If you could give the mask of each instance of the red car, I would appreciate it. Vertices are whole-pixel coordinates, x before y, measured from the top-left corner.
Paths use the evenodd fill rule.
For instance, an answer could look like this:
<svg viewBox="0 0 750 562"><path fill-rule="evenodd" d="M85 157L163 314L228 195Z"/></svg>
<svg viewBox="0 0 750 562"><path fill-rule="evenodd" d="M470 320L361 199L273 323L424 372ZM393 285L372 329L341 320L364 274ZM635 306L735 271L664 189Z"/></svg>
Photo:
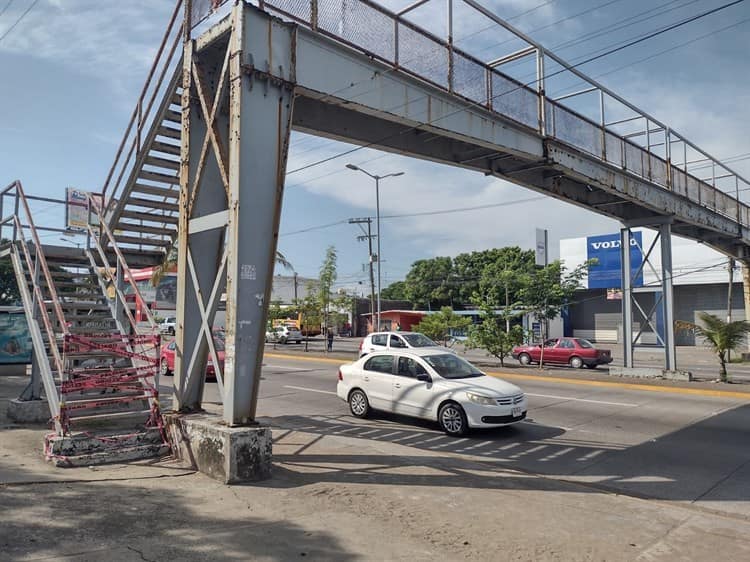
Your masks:
<svg viewBox="0 0 750 562"><path fill-rule="evenodd" d="M595 369L598 365L608 364L613 361L610 350L595 348L587 339L566 337L561 338L549 339L544 343L544 352L543 359L544 363L561 364L567 364L574 368L580 368L584 366ZM512 357L518 360L523 365L528 365L532 363L538 363L542 357L542 349L540 344L515 347L512 351Z"/></svg>
<svg viewBox="0 0 750 562"><path fill-rule="evenodd" d="M160 374L164 376L172 375L174 370L175 354L176 343L173 341L162 346L161 351ZM214 337L214 343L220 365L222 372L224 367L225 355L224 339L219 337ZM214 366L209 353L209 358L206 370L206 378L216 379L216 374Z"/></svg>

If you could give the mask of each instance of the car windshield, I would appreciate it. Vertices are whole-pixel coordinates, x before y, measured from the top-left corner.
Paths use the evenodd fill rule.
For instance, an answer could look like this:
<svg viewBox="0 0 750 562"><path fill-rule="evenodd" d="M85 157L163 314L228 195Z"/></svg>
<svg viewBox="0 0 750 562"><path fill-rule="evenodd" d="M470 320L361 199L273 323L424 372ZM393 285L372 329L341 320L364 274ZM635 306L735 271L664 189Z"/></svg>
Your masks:
<svg viewBox="0 0 750 562"><path fill-rule="evenodd" d="M422 334L416 333L412 333L410 334L402 334L402 336L408 343L412 347L426 347L437 346L436 342L427 337Z"/></svg>
<svg viewBox="0 0 750 562"><path fill-rule="evenodd" d="M441 376L447 379L456 379L483 376L482 372L465 360L453 354L448 353L436 355L427 355L422 358Z"/></svg>
<svg viewBox="0 0 750 562"><path fill-rule="evenodd" d="M582 348L593 348L594 346L588 340L582 339L578 339L578 338L574 341L576 341L578 345Z"/></svg>

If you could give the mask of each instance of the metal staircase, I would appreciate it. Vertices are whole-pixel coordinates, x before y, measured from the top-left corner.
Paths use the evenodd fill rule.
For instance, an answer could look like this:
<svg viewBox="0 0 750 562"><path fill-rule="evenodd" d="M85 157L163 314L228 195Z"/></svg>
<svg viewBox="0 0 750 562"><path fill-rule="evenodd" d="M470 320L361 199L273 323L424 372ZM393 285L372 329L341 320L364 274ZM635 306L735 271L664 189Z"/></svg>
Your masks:
<svg viewBox="0 0 750 562"><path fill-rule="evenodd" d="M74 248L42 245L21 182L15 182L0 192L0 238L9 240L0 247L0 257L9 257L12 262L34 349L31 382L20 399L46 398L54 431L47 437L45 452L57 465L93 464L165 454L169 449L163 434L158 399L159 338L153 319L146 310L147 322L139 326L129 308L125 287L136 297L138 289L107 225L98 226L102 217L94 198L88 199L91 212L84 248ZM106 251L101 239L109 240ZM5 215L2 209L12 209Z"/></svg>
<svg viewBox="0 0 750 562"><path fill-rule="evenodd" d="M131 267L146 267L161 264L169 254L177 237L181 135L182 26L180 22L182 3L178 0L156 56L129 122L102 190L105 202L107 224L115 234L114 239L123 252L127 253Z"/></svg>

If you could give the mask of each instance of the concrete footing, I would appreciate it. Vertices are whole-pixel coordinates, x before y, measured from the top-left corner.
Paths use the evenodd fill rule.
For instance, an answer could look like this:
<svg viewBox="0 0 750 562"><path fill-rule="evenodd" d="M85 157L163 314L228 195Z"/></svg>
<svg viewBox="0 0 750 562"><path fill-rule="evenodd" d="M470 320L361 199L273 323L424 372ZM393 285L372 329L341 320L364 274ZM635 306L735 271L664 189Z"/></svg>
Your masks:
<svg viewBox="0 0 750 562"><path fill-rule="evenodd" d="M47 400L27 400L13 399L8 404L7 415L9 419L16 423L25 424L43 424L48 422L51 416Z"/></svg>
<svg viewBox="0 0 750 562"><path fill-rule="evenodd" d="M271 477L272 439L270 427L261 425L237 427L228 427L218 415L205 413L195 414L174 414L164 415L173 455L186 464L226 484L263 480Z"/></svg>
<svg viewBox="0 0 750 562"><path fill-rule="evenodd" d="M635 367L636 368L616 367L609 367L609 374L615 376L652 379L661 379L681 381L685 381L689 382L693 380L691 372L685 371L661 369L657 368Z"/></svg>

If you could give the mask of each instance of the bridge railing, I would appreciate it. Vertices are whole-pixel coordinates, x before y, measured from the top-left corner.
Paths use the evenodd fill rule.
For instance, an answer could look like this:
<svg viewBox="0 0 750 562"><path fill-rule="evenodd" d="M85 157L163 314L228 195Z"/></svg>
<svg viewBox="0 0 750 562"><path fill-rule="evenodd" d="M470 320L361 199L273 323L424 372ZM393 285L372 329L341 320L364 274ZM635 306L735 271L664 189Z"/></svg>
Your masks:
<svg viewBox="0 0 750 562"><path fill-rule="evenodd" d="M401 71L465 99L468 107L481 107L566 144L661 187L675 192L745 226L750 226L750 207L740 200L740 193L750 189L750 182L678 133L581 72L473 0L448 0L447 5L447 36L442 38L407 19L412 11L431 0L418 0L396 13L368 0L254 0L260 8L294 21L355 48ZM462 3L524 43L525 47L503 57L485 61L455 46L453 39L453 4ZM559 75L569 75L584 85L581 90L550 98L546 85ZM524 59L531 59L537 69L530 81L521 81L499 70ZM224 2L219 0L195 0L202 4L202 15ZM586 115L580 110L582 99L589 99ZM430 123L439 126L439 120Z"/></svg>

